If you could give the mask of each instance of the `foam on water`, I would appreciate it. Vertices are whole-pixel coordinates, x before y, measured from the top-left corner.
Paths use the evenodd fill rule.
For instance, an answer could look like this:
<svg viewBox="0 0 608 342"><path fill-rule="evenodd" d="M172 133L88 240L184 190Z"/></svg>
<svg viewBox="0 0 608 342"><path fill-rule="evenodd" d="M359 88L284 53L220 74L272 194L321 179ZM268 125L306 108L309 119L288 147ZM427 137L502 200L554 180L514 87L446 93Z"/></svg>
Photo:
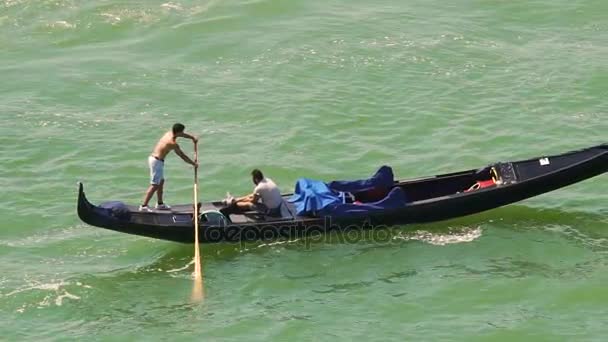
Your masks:
<svg viewBox="0 0 608 342"><path fill-rule="evenodd" d="M168 273L173 273L180 272L186 270L195 263L195 262L194 258L193 260L184 266L180 268L172 269L165 271Z"/></svg>
<svg viewBox="0 0 608 342"><path fill-rule="evenodd" d="M14 312L22 314L29 309L41 309L48 308L53 306L60 307L64 304L64 300L68 299L73 301L80 300L81 296L75 295L69 292L66 288L83 289L92 289L91 286L78 282L59 281L52 283L33 283L5 294L0 294L0 300L5 302L10 300L12 305L17 302L23 301L21 305L18 305ZM39 302L38 300L41 296L45 296Z"/></svg>
<svg viewBox="0 0 608 342"><path fill-rule="evenodd" d="M483 231L481 227L472 228L466 227L465 228L451 229L449 233L432 233L427 231L421 230L405 233L400 233L392 238L395 240L414 241L419 241L433 245L439 246L443 246L451 244L468 243L475 241L481 237Z"/></svg>

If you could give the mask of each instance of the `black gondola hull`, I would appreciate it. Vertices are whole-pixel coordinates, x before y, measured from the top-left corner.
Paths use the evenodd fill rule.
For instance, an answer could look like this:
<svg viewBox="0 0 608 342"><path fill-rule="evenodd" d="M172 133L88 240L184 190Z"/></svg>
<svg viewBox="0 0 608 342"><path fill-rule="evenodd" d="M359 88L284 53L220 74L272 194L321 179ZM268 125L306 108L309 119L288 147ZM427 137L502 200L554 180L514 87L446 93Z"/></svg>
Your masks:
<svg viewBox="0 0 608 342"><path fill-rule="evenodd" d="M608 145L602 145L554 156L514 162L493 164L485 168L414 180L396 182L395 186L401 186L412 202L402 208L384 211L364 216L338 217L295 217L287 219L273 219L242 217L241 222L202 223L199 238L200 242L230 242L264 240L283 238L292 239L307 236L323 234L333 230L370 229L382 228L387 226L440 221L482 212L555 190L604 173L608 171ZM81 220L90 225L125 233L184 243L192 243L194 239L194 228L192 222L192 208L188 209L188 205L180 206L170 212L139 213L131 206L125 215L118 215L111 210L93 205L86 198L82 184L79 185L78 214ZM498 177L498 184L489 187L471 191L466 191L473 182L487 179L492 169ZM217 202L203 203L202 209L218 209L221 205Z"/></svg>

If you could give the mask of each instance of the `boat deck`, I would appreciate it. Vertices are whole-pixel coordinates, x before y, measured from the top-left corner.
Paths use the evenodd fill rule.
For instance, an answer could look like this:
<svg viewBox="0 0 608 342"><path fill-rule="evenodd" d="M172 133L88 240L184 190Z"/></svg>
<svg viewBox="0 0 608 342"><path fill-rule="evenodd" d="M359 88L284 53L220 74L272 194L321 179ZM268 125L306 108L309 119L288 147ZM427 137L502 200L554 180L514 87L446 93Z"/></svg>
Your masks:
<svg viewBox="0 0 608 342"><path fill-rule="evenodd" d="M286 200L291 196L283 196L284 200L284 204L287 208L287 212L283 211L285 216L279 217L272 217L260 212L252 211L237 213L233 213L229 215L230 221L234 224L250 223L269 222L292 220L296 218L295 214L296 210L294 205ZM150 212L157 214L159 222L170 221L174 223L183 222L190 224L194 213L194 208L192 204L171 206L171 210L161 210L150 207ZM212 211L216 212L226 207L220 202L207 202L205 203L200 203L200 213ZM133 216L149 216L147 212L139 211L139 206L130 205L126 205ZM168 217L162 217L166 215Z"/></svg>

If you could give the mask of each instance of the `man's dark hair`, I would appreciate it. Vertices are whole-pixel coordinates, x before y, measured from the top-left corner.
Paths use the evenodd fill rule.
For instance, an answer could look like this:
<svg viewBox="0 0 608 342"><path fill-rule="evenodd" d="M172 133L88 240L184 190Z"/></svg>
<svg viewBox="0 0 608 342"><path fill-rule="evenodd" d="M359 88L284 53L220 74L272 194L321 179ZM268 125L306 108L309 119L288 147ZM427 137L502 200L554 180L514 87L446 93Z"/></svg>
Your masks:
<svg viewBox="0 0 608 342"><path fill-rule="evenodd" d="M172 128L173 135L174 134L176 134L184 132L185 128L185 126L183 124L179 123L175 123Z"/></svg>
<svg viewBox="0 0 608 342"><path fill-rule="evenodd" d="M257 180L261 180L264 179L263 173L258 169L254 169L251 173L252 177Z"/></svg>

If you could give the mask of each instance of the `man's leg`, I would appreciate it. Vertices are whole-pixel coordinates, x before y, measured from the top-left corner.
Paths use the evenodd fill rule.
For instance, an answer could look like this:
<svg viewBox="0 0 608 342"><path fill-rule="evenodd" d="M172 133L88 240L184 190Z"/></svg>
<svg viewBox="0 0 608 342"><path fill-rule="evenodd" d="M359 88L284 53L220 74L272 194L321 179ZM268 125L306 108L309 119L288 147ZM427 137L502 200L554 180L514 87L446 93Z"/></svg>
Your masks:
<svg viewBox="0 0 608 342"><path fill-rule="evenodd" d="M147 207L151 199L156 191L159 202L162 202L162 198L163 192L162 186L164 182L163 171L164 162L158 160L151 156L148 159L150 171L150 184L151 184L146 193L142 207Z"/></svg>
<svg viewBox="0 0 608 342"><path fill-rule="evenodd" d="M220 209L220 212L226 216L227 218L231 214L233 214L252 210L252 203L250 202L236 202L238 203L231 204L224 208Z"/></svg>
<svg viewBox="0 0 608 342"><path fill-rule="evenodd" d="M251 202L237 202L235 205L238 210L241 211L248 211L253 210L253 203Z"/></svg>
<svg viewBox="0 0 608 342"><path fill-rule="evenodd" d="M159 204L159 205L164 203L163 201L164 187L165 179L161 179L160 183L158 186L157 193L156 191L157 197L157 204Z"/></svg>
<svg viewBox="0 0 608 342"><path fill-rule="evenodd" d="M154 193L158 190L159 186L159 185L154 184L150 184L150 185L145 194L145 195L142 206L148 206L148 204Z"/></svg>
<svg viewBox="0 0 608 342"><path fill-rule="evenodd" d="M268 212L268 209L266 205L262 203L246 202L239 202L235 204L239 211L255 211L260 213L264 213L264 214Z"/></svg>

